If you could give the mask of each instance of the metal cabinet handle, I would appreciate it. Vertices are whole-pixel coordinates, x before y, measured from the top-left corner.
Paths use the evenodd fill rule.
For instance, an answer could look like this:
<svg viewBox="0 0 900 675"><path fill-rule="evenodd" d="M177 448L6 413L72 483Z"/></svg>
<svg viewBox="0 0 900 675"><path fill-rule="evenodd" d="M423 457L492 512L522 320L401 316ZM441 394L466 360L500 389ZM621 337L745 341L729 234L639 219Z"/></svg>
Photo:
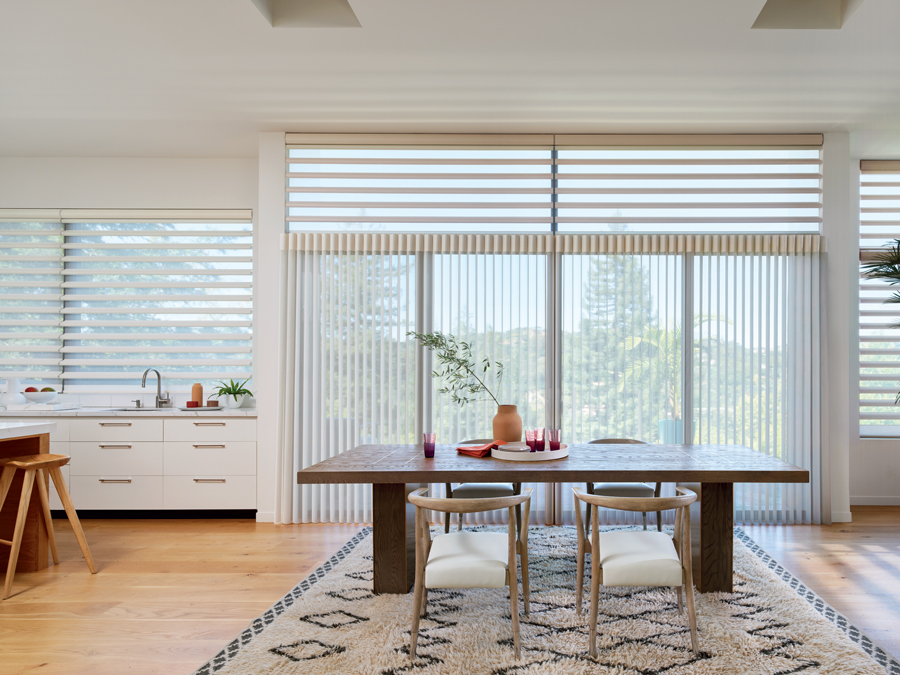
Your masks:
<svg viewBox="0 0 900 675"><path fill-rule="evenodd" d="M223 448L227 447L223 444L213 445L215 444L209 444L205 445L199 444L195 444L194 443L193 448Z"/></svg>
<svg viewBox="0 0 900 675"><path fill-rule="evenodd" d="M194 422L193 425L196 426L226 426L226 423L222 422L210 422L204 423Z"/></svg>
<svg viewBox="0 0 900 675"><path fill-rule="evenodd" d="M102 444L98 446L103 449L129 449L133 446L129 444L119 445L104 445Z"/></svg>
<svg viewBox="0 0 900 675"><path fill-rule="evenodd" d="M192 482L199 483L226 483L226 478L194 478Z"/></svg>
<svg viewBox="0 0 900 675"><path fill-rule="evenodd" d="M98 424L101 426L106 426L115 427L120 426L129 427L133 424L129 422L125 423L102 423L102 422Z"/></svg>
<svg viewBox="0 0 900 675"><path fill-rule="evenodd" d="M100 478L98 482L105 483L125 483L129 484L133 482L131 478L125 479L104 479Z"/></svg>

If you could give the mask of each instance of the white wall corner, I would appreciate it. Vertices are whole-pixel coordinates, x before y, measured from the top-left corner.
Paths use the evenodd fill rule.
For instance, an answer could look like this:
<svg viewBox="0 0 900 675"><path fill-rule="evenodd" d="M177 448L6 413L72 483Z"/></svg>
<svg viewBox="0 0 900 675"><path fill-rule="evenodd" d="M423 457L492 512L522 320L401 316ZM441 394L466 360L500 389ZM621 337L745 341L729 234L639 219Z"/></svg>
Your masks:
<svg viewBox="0 0 900 675"><path fill-rule="evenodd" d="M285 227L285 135L281 132L264 132L259 134L259 202L256 224L255 259L256 281L254 289L256 311L254 319L256 391L258 402L257 455L257 522L274 522L274 511L276 488L276 465L275 456L277 412L279 308L280 304L280 243Z"/></svg>
<svg viewBox="0 0 900 675"><path fill-rule="evenodd" d="M830 477L832 522L850 522L850 454L854 439L858 438L858 351L855 340L858 333L858 243L859 234L858 197L858 166L854 169L850 151L850 135L844 131L824 134L823 164L823 233L827 239L828 386L827 427L823 432L830 442Z"/></svg>

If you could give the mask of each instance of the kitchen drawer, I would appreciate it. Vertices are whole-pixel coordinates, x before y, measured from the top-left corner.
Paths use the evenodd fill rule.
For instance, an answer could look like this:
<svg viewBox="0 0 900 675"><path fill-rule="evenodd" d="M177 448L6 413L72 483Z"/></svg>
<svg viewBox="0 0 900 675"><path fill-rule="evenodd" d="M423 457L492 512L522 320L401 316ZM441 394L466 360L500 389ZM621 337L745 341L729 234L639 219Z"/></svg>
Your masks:
<svg viewBox="0 0 900 675"><path fill-rule="evenodd" d="M227 476L239 476L256 475L256 443L224 441L220 443L184 442L164 442L164 464L165 474L177 476L212 473Z"/></svg>
<svg viewBox="0 0 900 675"><path fill-rule="evenodd" d="M117 417L109 418L77 418L70 421L69 430L69 441L122 441L126 442L163 441L163 419L137 419Z"/></svg>
<svg viewBox="0 0 900 675"><path fill-rule="evenodd" d="M90 476L111 474L163 476L163 442L73 442L68 445L72 456L71 467L71 475Z"/></svg>
<svg viewBox="0 0 900 675"><path fill-rule="evenodd" d="M203 417L173 418L165 419L165 441L198 442L208 443L225 441L236 442L256 442L256 418L237 418L211 417L214 413L208 413Z"/></svg>
<svg viewBox="0 0 900 675"><path fill-rule="evenodd" d="M95 476L84 476L72 475L70 479L71 495L77 509L92 510L157 510L163 508L163 476L149 476L104 474Z"/></svg>
<svg viewBox="0 0 900 675"><path fill-rule="evenodd" d="M51 478L50 480L49 495L50 508L54 510L63 510L62 504L58 496L57 490ZM51 434L50 454L57 454L70 455L69 443L65 442L53 442ZM67 487L69 487L70 468L71 462L59 468L60 469Z"/></svg>
<svg viewBox="0 0 900 675"><path fill-rule="evenodd" d="M256 476L227 476L221 475L165 476L164 481L164 503L166 509L190 510L199 509L256 509Z"/></svg>

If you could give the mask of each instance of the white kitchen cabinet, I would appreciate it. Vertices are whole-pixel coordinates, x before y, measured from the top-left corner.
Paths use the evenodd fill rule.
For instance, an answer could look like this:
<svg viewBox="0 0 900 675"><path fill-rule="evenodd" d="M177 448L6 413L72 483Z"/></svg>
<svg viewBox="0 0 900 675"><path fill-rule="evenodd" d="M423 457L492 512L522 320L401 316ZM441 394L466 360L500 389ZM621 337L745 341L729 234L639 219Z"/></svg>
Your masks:
<svg viewBox="0 0 900 675"><path fill-rule="evenodd" d="M214 413L207 413L205 417L169 418L165 419L165 427L164 438L165 442L201 442L205 443L227 441L256 443L256 419L241 417L234 418L210 417Z"/></svg>
<svg viewBox="0 0 900 675"><path fill-rule="evenodd" d="M163 476L118 475L110 474L87 476L72 474L70 478L71 496L76 508L80 510L158 510L163 508Z"/></svg>
<svg viewBox="0 0 900 675"><path fill-rule="evenodd" d="M256 476L197 475L189 476L168 476L164 477L164 500L165 508L183 510L208 509L252 509L256 507Z"/></svg>
<svg viewBox="0 0 900 675"><path fill-rule="evenodd" d="M256 471L256 444L251 442L168 442L164 442L164 462L166 475L176 475L181 476L207 474L217 474L229 476L254 476Z"/></svg>
<svg viewBox="0 0 900 675"><path fill-rule="evenodd" d="M107 441L105 442L70 442L69 447L72 458L70 471L72 475L128 474L133 475L163 475L163 442L139 442Z"/></svg>
<svg viewBox="0 0 900 675"><path fill-rule="evenodd" d="M125 442L140 442L163 441L163 418L134 418L113 417L107 418L85 417L70 420L68 441Z"/></svg>

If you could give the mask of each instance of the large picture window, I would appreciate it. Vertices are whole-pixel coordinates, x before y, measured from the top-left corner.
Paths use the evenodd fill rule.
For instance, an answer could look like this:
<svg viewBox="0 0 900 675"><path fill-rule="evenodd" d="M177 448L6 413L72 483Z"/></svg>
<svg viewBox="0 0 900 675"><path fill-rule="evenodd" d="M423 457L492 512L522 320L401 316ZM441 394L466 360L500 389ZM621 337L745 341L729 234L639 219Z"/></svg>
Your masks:
<svg viewBox="0 0 900 675"><path fill-rule="evenodd" d="M246 378L251 375L252 325L253 231L248 212L170 213L155 219L151 213L73 211L52 222L28 220L4 223L0 257L0 289L4 302L0 356L0 376L17 376L30 383L51 385L69 392L132 390L140 385L140 374L148 367L160 368L171 391L184 390L197 381L207 384L219 379Z"/></svg>

